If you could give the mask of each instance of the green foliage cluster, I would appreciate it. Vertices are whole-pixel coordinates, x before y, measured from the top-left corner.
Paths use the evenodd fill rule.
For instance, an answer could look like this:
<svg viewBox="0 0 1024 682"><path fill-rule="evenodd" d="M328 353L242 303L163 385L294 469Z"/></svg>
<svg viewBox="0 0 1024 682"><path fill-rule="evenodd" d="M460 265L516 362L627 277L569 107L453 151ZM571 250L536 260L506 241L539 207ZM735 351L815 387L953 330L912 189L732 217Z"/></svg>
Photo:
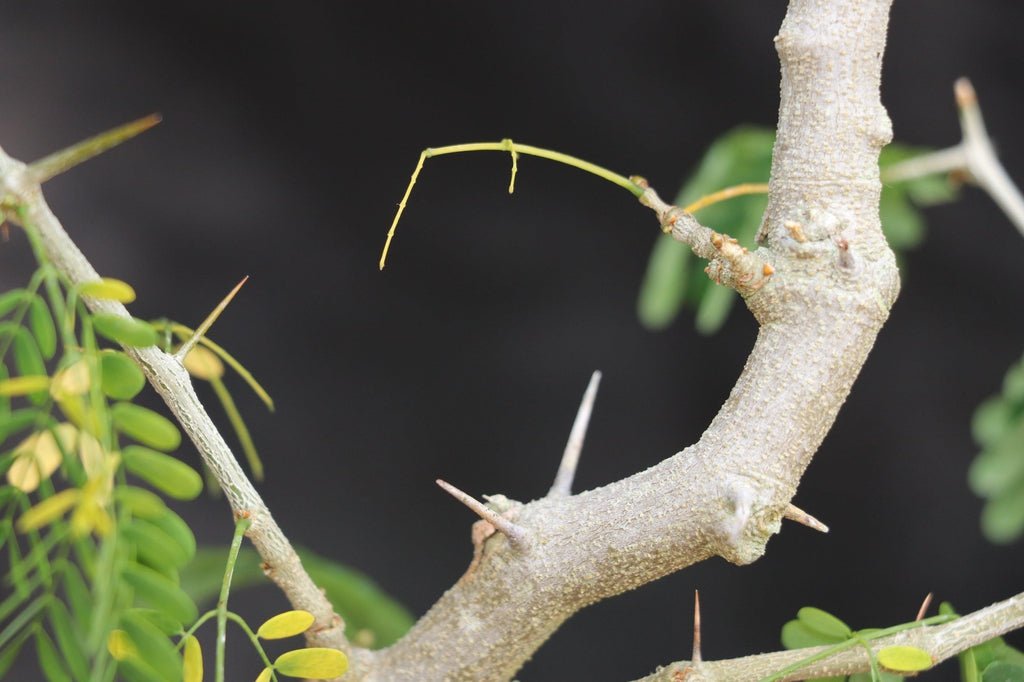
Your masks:
<svg viewBox="0 0 1024 682"><path fill-rule="evenodd" d="M900 673L913 674L930 668L935 664L928 653L915 647L893 646L882 648L875 657L869 643L873 640L907 630L950 621L959 617L949 603L942 603L937 616L881 629L872 628L855 631L839 618L823 610L811 606L800 608L795 619L787 622L781 630L781 642L786 649L800 649L814 647L829 647L826 651L807 658L770 678L776 679L844 649L862 646L872 655L871 671L848 676L809 679L808 682L899 682L906 678ZM1000 637L964 651L958 657L962 682L1024 682L1024 653L1010 646Z"/></svg>
<svg viewBox="0 0 1024 682"><path fill-rule="evenodd" d="M1024 535L1024 358L1010 367L1004 378L1001 394L991 397L980 405L975 412L972 423L973 435L981 450L971 464L968 474L968 482L973 492L986 499L981 518L982 531L989 540L996 543L1010 543Z"/></svg>
<svg viewBox="0 0 1024 682"><path fill-rule="evenodd" d="M324 679L341 675L348 663L339 651L301 648L283 654L271 662L259 641L302 633L313 621L305 611L280 615L254 633L240 617L226 610L226 598L242 537L239 531L232 552L197 548L192 530L164 500L189 501L205 488L200 473L173 454L183 441L179 429L166 417L136 402L147 383L141 370L121 348L161 345L169 352L194 333L180 324L88 311L82 297L130 304L136 292L126 283L109 278L74 287L48 263L30 225L25 228L39 265L26 287L0 293L0 541L6 560L0 583L6 596L0 602L0 678L23 652L32 650L47 681L200 682L203 678L202 648L193 633L207 620L232 621L246 633L265 665L261 681L284 676ZM411 625L411 616L361 574L310 554L310 572L324 587L350 625L350 631L365 645L391 643ZM183 361L193 378L209 382L224 408L255 474L262 477L262 463L222 378L229 365L272 407L269 396L240 364L218 345L202 336ZM244 586L264 581L255 552L245 551L238 565ZM220 592L218 607L200 615L196 604ZM222 651L218 650L218 680L223 680Z"/></svg>

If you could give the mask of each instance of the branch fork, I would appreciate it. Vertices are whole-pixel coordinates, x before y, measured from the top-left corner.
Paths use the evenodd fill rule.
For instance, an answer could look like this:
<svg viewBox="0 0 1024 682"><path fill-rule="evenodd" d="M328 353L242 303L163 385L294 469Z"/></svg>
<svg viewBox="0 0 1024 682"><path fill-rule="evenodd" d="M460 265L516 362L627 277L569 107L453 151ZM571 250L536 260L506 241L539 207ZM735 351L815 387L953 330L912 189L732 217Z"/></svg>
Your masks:
<svg viewBox="0 0 1024 682"><path fill-rule="evenodd" d="M639 200L644 205L655 211L663 232L690 246L694 254L709 261L705 271L711 279L717 283L734 289L742 295L746 296L762 288L776 271L759 253L753 253L741 246L735 238L717 232L699 223L691 213L663 201L654 189L644 184L645 189ZM633 178L639 184L640 178Z"/></svg>

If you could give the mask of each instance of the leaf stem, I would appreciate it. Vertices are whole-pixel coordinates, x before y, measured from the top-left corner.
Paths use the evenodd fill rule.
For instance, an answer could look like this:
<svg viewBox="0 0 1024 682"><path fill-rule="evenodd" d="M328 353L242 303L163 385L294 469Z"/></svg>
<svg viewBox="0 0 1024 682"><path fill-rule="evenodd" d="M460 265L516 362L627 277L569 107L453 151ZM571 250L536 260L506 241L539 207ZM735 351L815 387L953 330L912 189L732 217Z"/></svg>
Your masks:
<svg viewBox="0 0 1024 682"><path fill-rule="evenodd" d="M637 198L643 195L645 187L631 179L613 172L603 167L567 154L530 145L519 144L506 139L499 142L466 143L426 149L421 153L406 190L399 204L380 257L379 268L383 270L395 230L426 159L451 154L468 152L489 151L509 152L512 157L512 172L509 187L509 193L513 192L515 179L518 169L518 155L535 156L571 166L595 175L626 189Z"/></svg>
<svg viewBox="0 0 1024 682"><path fill-rule="evenodd" d="M228 557L217 606L217 625L215 671L215 682L224 682L224 672L226 637L227 605L231 582L240 547L245 533L251 524L251 520L246 516L237 521Z"/></svg>

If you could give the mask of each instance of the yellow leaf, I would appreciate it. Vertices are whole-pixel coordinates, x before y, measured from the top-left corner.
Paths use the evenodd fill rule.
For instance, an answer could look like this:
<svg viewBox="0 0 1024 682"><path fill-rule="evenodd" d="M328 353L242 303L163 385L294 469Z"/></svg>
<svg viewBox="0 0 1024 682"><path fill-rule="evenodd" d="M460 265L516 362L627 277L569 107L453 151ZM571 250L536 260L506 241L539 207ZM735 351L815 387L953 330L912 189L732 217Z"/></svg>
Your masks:
<svg viewBox="0 0 1024 682"><path fill-rule="evenodd" d="M57 373L50 384L50 394L57 400L61 400L71 396L83 395L89 391L91 380L88 362L83 358Z"/></svg>
<svg viewBox="0 0 1024 682"><path fill-rule="evenodd" d="M40 375L30 375L14 377L0 381L0 396L21 396L47 390L50 383L49 377Z"/></svg>
<svg viewBox="0 0 1024 682"><path fill-rule="evenodd" d="M125 630L115 629L110 632L107 641L107 650L114 659L118 661L122 661L131 657L135 657L138 653L136 647Z"/></svg>
<svg viewBox="0 0 1024 682"><path fill-rule="evenodd" d="M270 682L273 669L269 667L265 667L261 672L257 678L255 682Z"/></svg>
<svg viewBox="0 0 1024 682"><path fill-rule="evenodd" d="M190 351L183 361L184 366L192 376L204 380L209 380L222 377L225 371L224 364L216 354L204 347L196 345Z"/></svg>
<svg viewBox="0 0 1024 682"><path fill-rule="evenodd" d="M891 646L881 649L878 653L878 660L881 665L894 672L909 673L917 672L929 669L934 665L934 661L928 652L914 646Z"/></svg>
<svg viewBox="0 0 1024 682"><path fill-rule="evenodd" d="M95 478L101 475L105 472L108 456L99 442L95 437L84 431L79 434L78 453L84 469L89 478Z"/></svg>
<svg viewBox="0 0 1024 682"><path fill-rule="evenodd" d="M48 479L60 465L63 451L72 452L77 431L71 424L62 423L53 430L34 432L13 449L14 460L6 475L9 483L24 492L33 492L42 480ZM60 438L60 446L56 439Z"/></svg>
<svg viewBox="0 0 1024 682"><path fill-rule="evenodd" d="M330 679L341 676L347 670L348 664L347 657L339 650L327 648L307 648L287 652L278 657L275 661L273 666L279 673L292 677L299 677L311 679Z"/></svg>
<svg viewBox="0 0 1024 682"><path fill-rule="evenodd" d="M263 623L257 631L257 636L263 639L280 639L294 636L306 631L313 623L315 619L311 613L303 610L291 610L274 616Z"/></svg>
<svg viewBox="0 0 1024 682"><path fill-rule="evenodd" d="M81 285L79 289L81 294L93 298L111 300L117 301L123 303L129 303L135 300L136 294L133 288L128 284L122 280L111 278L103 278L99 280L87 282Z"/></svg>
<svg viewBox="0 0 1024 682"><path fill-rule="evenodd" d="M72 487L43 500L22 514L17 523L17 528L22 533L42 527L63 516L78 500L81 494L80 490Z"/></svg>
<svg viewBox="0 0 1024 682"><path fill-rule="evenodd" d="M201 647L199 642L193 635L188 635L185 640L183 654L183 682L202 682L203 678L203 661Z"/></svg>

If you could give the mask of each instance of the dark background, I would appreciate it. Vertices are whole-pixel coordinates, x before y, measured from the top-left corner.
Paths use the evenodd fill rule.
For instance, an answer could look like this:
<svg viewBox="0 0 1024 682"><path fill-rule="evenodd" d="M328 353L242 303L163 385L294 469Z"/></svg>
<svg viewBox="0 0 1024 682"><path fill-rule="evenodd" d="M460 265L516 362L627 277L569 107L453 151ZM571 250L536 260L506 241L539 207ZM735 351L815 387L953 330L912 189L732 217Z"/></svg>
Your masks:
<svg viewBox="0 0 1024 682"><path fill-rule="evenodd" d="M575 154L626 174L639 172L671 196L712 139L739 123L775 124L779 72L772 42L786 5L781 0L696 0L689 2L88 3L4 2L0 14L0 145L26 161L116 124L156 110L166 117L159 129L46 185L47 198L99 272L133 282L140 294L132 313L196 324L243 274L253 278L212 332L266 384L279 408L269 417L238 381L231 383L267 463L266 500L291 540L364 570L418 615L458 578L469 561L471 515L435 487L439 475L474 494L500 492L525 501L547 492L584 386L593 368L605 373L576 488L599 486L649 466L697 439L734 382L755 336L753 319L738 308L718 336L701 338L687 315L662 334L646 333L636 321L633 305L657 223L624 192L577 171L535 159L521 159L516 195L507 196L508 155L480 154L429 161L414 194L384 274L375 265L386 229L422 147L506 137ZM713 560L583 611L566 624L521 672L520 680L629 680L689 654L692 589L703 592L705 658L729 657L778 648L778 629L801 605L817 604L860 628L906 621L929 590L966 612L1018 592L1024 580L1024 545L994 548L978 532L979 501L966 488L965 471L975 450L967 427L973 408L999 387L1003 371L1021 355L1024 241L983 194L969 189L954 206L930 210L927 243L908 257L904 290L854 391L800 487L796 502L833 527L828 537L788 523L762 560L744 569ZM1009 0L898 0L894 6L883 91L898 141L944 147L960 139L950 85L957 76L971 75L1004 160L1018 181L1024 180L1023 4ZM203 499L183 510L206 542L228 542L231 518L223 501ZM17 234L0 249L0 286L17 286L30 266L24 239ZM243 609L256 623L283 605L273 589L250 596ZM230 679L253 679L259 667L238 636Z"/></svg>

